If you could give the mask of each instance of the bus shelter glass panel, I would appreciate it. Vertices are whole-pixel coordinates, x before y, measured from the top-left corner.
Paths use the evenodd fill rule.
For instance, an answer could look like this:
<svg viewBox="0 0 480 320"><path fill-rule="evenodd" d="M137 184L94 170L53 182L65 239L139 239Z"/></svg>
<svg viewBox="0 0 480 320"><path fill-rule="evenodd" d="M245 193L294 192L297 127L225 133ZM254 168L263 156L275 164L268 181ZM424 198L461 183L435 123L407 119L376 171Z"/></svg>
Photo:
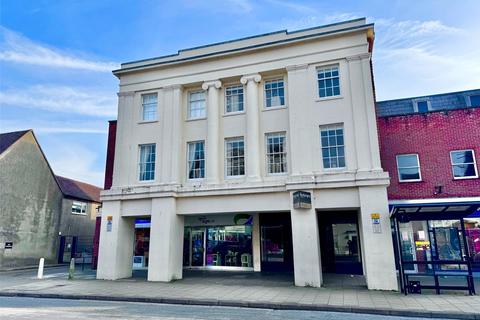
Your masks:
<svg viewBox="0 0 480 320"><path fill-rule="evenodd" d="M465 218L464 221L466 237L469 250L470 257L473 264L473 271L480 272L480 218Z"/></svg>
<svg viewBox="0 0 480 320"><path fill-rule="evenodd" d="M427 221L412 221L407 223L400 223L399 227L400 231L400 239L402 246L402 257L404 262L417 261L431 261L431 243L429 235ZM407 264L403 267L406 273L430 273L432 270L432 265L426 264Z"/></svg>

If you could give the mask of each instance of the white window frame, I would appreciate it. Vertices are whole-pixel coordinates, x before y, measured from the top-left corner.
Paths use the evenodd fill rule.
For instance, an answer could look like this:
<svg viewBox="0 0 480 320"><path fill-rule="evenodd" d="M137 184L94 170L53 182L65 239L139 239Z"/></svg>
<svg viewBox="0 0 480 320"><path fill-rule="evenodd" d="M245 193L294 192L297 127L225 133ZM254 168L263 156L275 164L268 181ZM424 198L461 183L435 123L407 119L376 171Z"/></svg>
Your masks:
<svg viewBox="0 0 480 320"><path fill-rule="evenodd" d="M319 100L325 100L338 98L342 97L342 91L341 78L340 65L338 64L334 64L330 65L326 65L318 66L316 68L316 85L317 89L316 96L317 96ZM320 82L319 75L320 71L323 71L327 69L331 69L333 68L337 68L338 72L338 77L339 85L338 83L339 93L338 95L333 94L330 96L327 95L323 97L320 94ZM335 77L331 77L329 78L323 78L326 79L332 79ZM333 92L333 85L332 87L332 94Z"/></svg>
<svg viewBox="0 0 480 320"><path fill-rule="evenodd" d="M452 173L454 180L477 179L476 178L480 177L478 175L478 170L476 161L475 150L471 149L463 149L461 150L454 150L450 151L450 160ZM459 177L455 177L454 168L455 165L460 165L458 164L454 164L453 162L452 153L455 152L463 152L467 151L471 151L472 152L473 162L463 163L466 164L474 164L475 176Z"/></svg>
<svg viewBox="0 0 480 320"><path fill-rule="evenodd" d="M186 175L188 181L200 181L205 179L206 175L206 160L207 162L206 155L206 149L205 140L198 140L194 141L191 141L187 142L186 157L186 162L187 166ZM203 170L204 172L204 176L202 177L194 178L190 178L190 163L194 161L200 161L203 159L192 160L191 161L189 157L190 153L190 146L198 143L203 143L203 156L204 156L203 160L204 166Z"/></svg>
<svg viewBox="0 0 480 320"><path fill-rule="evenodd" d="M225 138L225 142L224 146L225 150L225 165L224 163L225 171L225 177L230 178L237 178L244 177L246 172L246 166L245 141L244 137L234 137L230 138ZM229 167L227 162L231 159L238 158L238 159L242 158L241 156L233 156L229 157L228 154L228 144L231 143L235 143L238 142L243 142L243 174L235 175L229 175L228 172ZM242 168L239 165L238 168Z"/></svg>
<svg viewBox="0 0 480 320"><path fill-rule="evenodd" d="M346 170L347 166L346 144L345 143L345 129L343 123L338 123L336 124L324 125L320 125L319 127L320 145L320 151L322 168L326 171L341 171ZM324 166L324 162L323 151L324 148L329 148L332 146L324 147L322 141L322 136L321 134L323 129L331 130L331 128L335 128L335 130L341 128L343 132L343 145L335 145L335 147L343 146L341 147L343 147L344 155L343 154L344 160L344 166L340 167L331 167L329 168ZM337 152L336 158L338 162L339 157ZM331 158L330 155L329 158Z"/></svg>
<svg viewBox="0 0 480 320"><path fill-rule="evenodd" d="M418 154L410 153L412 154L400 154L396 155L396 161L397 173L399 182L417 182L422 181L421 167ZM398 159L402 156L416 156L417 164L417 166L407 167L399 167L399 165ZM419 178L417 179L401 179L400 169L409 169L412 168L418 168Z"/></svg>
<svg viewBox="0 0 480 320"><path fill-rule="evenodd" d="M243 85L241 84L233 84L226 86L224 91L225 99L225 104L224 113L229 115L231 114L235 114L244 113L245 111L245 89ZM234 88L238 89L241 88L242 90L242 110L232 111L228 111L228 97L231 96L237 96L240 94L229 95L227 94L229 90L234 89Z"/></svg>
<svg viewBox="0 0 480 320"><path fill-rule="evenodd" d="M284 175L288 174L288 152L287 137L286 132L274 132L270 133L266 133L265 136L265 163L267 175L275 176L278 175ZM285 171L283 172L271 172L270 167L270 161L269 156L273 155L277 155L278 154L283 154L283 158L285 163ZM269 138L274 137L278 137L280 136L284 138L284 144L283 149L285 150L281 153L269 153L269 143L268 145Z"/></svg>
<svg viewBox="0 0 480 320"><path fill-rule="evenodd" d="M287 104L286 82L284 76L275 76L277 77L272 76L272 77L265 79L264 78L263 85L264 104L263 109L266 110L270 110L274 109L285 108ZM271 82L275 82L276 81L282 81L283 83L283 97L284 103L281 105L277 105L268 107L267 104L267 91L266 87L267 83ZM272 89L267 89L270 90Z"/></svg>
<svg viewBox="0 0 480 320"><path fill-rule="evenodd" d="M143 183L149 183L155 181L156 177L157 161L157 152L156 143L149 143L145 144L140 144L138 147L138 151L137 170L137 178L138 182ZM141 153L142 147L147 147L149 146L154 146L155 150L154 152L155 158L153 164L153 178L151 179L147 179L143 180L141 179L142 169L142 164ZM145 164L147 163L146 161Z"/></svg>
<svg viewBox="0 0 480 320"><path fill-rule="evenodd" d="M153 122L158 121L158 94L155 92L149 92L151 93L147 93L141 94L140 100L141 98L141 122ZM153 119L145 119L145 109L148 105L148 107L152 107L153 104L154 106L154 115ZM143 98L147 96L155 96L156 98L156 102L154 103L145 103Z"/></svg>
<svg viewBox="0 0 480 320"><path fill-rule="evenodd" d="M75 215L79 215L86 216L87 214L87 210L88 204L85 202L77 201L73 201L72 204L71 213ZM80 207L80 212L74 212L73 209L73 207L76 205Z"/></svg>
<svg viewBox="0 0 480 320"><path fill-rule="evenodd" d="M427 112L428 112L432 111L431 106L430 100L427 98L423 98L419 99L415 99L413 102L414 111L415 113L419 113L418 104L420 102L426 102L427 104Z"/></svg>
<svg viewBox="0 0 480 320"><path fill-rule="evenodd" d="M193 90L187 92L187 120L192 120L205 119L207 116L207 95L205 90ZM204 97L203 102L204 100L204 113L202 116L194 117L191 116L191 105L192 99L191 101L191 96L197 93L203 93ZM202 101L200 100L194 100L197 101Z"/></svg>

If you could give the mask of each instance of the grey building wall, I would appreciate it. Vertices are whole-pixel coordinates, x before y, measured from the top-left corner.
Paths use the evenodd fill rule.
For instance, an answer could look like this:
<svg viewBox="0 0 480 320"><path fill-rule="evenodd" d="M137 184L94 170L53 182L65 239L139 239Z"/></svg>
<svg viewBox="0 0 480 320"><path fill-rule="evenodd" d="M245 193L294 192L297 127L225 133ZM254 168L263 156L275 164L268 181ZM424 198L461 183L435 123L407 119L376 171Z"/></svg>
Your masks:
<svg viewBox="0 0 480 320"><path fill-rule="evenodd" d="M480 107L480 106L472 106L468 103L470 102L468 97L471 95L480 95L480 89L472 90L425 96L401 99L376 102L377 116L383 116L406 115L415 113L414 103L418 100L428 100L430 104L430 112L446 110L461 109L472 107Z"/></svg>
<svg viewBox="0 0 480 320"><path fill-rule="evenodd" d="M62 215L59 230L63 236L77 236L77 253L87 252L91 254L93 249L93 239L95 230L96 210L98 204L96 203L79 200L64 198L62 204ZM87 210L86 215L72 214L72 204L74 201L87 203Z"/></svg>
<svg viewBox="0 0 480 320"><path fill-rule="evenodd" d="M38 264L38 259L42 257L46 258L46 263L57 263L58 231L63 196L44 158L31 133L27 133L8 150L0 156L0 268L4 269ZM13 241L13 249L3 249L6 241Z"/></svg>

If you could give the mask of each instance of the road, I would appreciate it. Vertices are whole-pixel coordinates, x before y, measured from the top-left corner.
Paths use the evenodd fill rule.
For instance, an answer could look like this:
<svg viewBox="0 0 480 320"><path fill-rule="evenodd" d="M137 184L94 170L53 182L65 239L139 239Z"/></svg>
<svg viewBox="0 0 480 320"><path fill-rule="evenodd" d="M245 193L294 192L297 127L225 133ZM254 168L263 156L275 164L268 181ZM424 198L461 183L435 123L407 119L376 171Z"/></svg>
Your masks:
<svg viewBox="0 0 480 320"><path fill-rule="evenodd" d="M421 318L390 317L373 315L339 313L329 312L277 310L223 307L154 304L123 302L52 299L13 297L0 297L0 320L47 319L77 320L90 319L100 320L105 319L133 319L138 320L159 319L180 320L189 319L232 320L249 319L254 320L258 319L267 320L302 320L311 319L334 320L413 320Z"/></svg>

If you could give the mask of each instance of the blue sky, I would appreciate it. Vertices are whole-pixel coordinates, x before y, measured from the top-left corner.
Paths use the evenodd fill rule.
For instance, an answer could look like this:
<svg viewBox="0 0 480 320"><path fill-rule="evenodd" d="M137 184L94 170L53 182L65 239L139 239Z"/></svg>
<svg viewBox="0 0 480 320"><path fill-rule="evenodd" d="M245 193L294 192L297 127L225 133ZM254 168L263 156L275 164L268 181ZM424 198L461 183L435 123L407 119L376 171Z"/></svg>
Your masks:
<svg viewBox="0 0 480 320"><path fill-rule="evenodd" d="M377 95L379 100L480 88L480 19L480 2L475 0L455 1L434 0L396 1L367 0L363 1L221 0L199 1L188 0L162 1L133 0L61 1L0 0L0 132L33 128L54 170L58 174L99 185L103 185L107 126L107 120L116 118L118 81L110 72L122 62L174 53L179 49L284 29L293 30L361 17L375 23L376 37L374 51L374 66Z"/></svg>

